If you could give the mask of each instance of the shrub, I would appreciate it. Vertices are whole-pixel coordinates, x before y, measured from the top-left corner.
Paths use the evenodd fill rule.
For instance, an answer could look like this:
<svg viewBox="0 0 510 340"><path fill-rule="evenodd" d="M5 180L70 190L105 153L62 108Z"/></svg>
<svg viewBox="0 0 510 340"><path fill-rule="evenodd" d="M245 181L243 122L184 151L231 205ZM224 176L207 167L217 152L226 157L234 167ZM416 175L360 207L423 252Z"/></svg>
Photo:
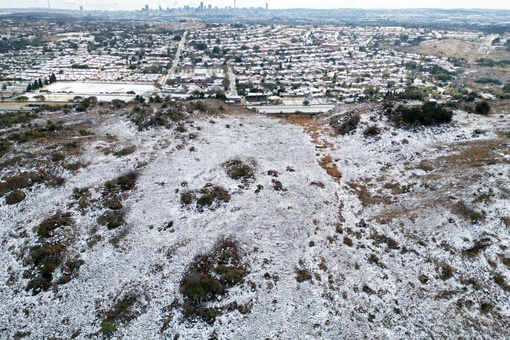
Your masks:
<svg viewBox="0 0 510 340"><path fill-rule="evenodd" d="M356 130L360 120L360 116L355 114L351 114L347 119L340 124L338 124L338 121L333 121L329 123L334 127L334 128L336 132L342 135L346 135L352 131Z"/></svg>
<svg viewBox="0 0 510 340"><path fill-rule="evenodd" d="M253 165L247 164L242 161L238 159L234 159L224 163L223 165L226 170L227 174L231 179L238 180L246 181L250 179L254 179L255 177L254 172Z"/></svg>
<svg viewBox="0 0 510 340"><path fill-rule="evenodd" d="M97 224L105 226L109 229L114 229L120 227L124 222L123 214L122 212L118 210L113 210L115 211L109 211L105 213L97 218Z"/></svg>
<svg viewBox="0 0 510 340"><path fill-rule="evenodd" d="M47 291L51 286L54 272L61 263L65 249L64 245L60 243L45 243L31 247L29 255L25 260L26 263L31 264L35 267L36 271L32 276L25 289L27 291L32 291L33 295L36 295L42 291Z"/></svg>
<svg viewBox="0 0 510 340"><path fill-rule="evenodd" d="M24 200L26 196L24 192L20 190L16 190L12 192L6 197L6 204L11 205L17 204L18 203Z"/></svg>
<svg viewBox="0 0 510 340"><path fill-rule="evenodd" d="M239 309L237 304L221 307L216 304L213 308L207 305L211 302L216 302L220 296L228 294L229 289L243 282L246 270L242 264L237 242L230 239L220 239L216 244L212 251L206 254L200 255L195 258L180 283L179 291L184 297L183 311L186 318L191 320L200 319L209 323L214 322L217 316L224 310Z"/></svg>
<svg viewBox="0 0 510 340"><path fill-rule="evenodd" d="M297 282L301 283L302 282L307 281L312 279L311 273L306 269L297 269L296 272L296 278Z"/></svg>
<svg viewBox="0 0 510 340"><path fill-rule="evenodd" d="M183 133L187 131L187 128L182 124L181 124L176 127L176 131Z"/></svg>
<svg viewBox="0 0 510 340"><path fill-rule="evenodd" d="M190 205L194 201L196 197L195 196L192 192L188 191L186 191L181 193L180 201L182 205Z"/></svg>
<svg viewBox="0 0 510 340"><path fill-rule="evenodd" d="M93 133L85 129L81 129L80 128L79 133L82 136L86 136L93 135Z"/></svg>
<svg viewBox="0 0 510 340"><path fill-rule="evenodd" d="M484 100L479 102L478 102L475 107L475 111L477 114L486 115L490 113L490 106L488 102Z"/></svg>
<svg viewBox="0 0 510 340"><path fill-rule="evenodd" d="M108 335L112 334L118 330L113 322L105 321L101 323L101 327L100 332L104 335Z"/></svg>
<svg viewBox="0 0 510 340"><path fill-rule="evenodd" d="M365 137L370 137L378 135L381 131L380 130L376 125L371 125L365 129L363 133Z"/></svg>
<svg viewBox="0 0 510 340"><path fill-rule="evenodd" d="M137 149L138 148L134 145L132 145L130 146L124 147L124 148L118 151L113 153L113 155L120 157L121 156L125 156L134 153Z"/></svg>
<svg viewBox="0 0 510 340"><path fill-rule="evenodd" d="M409 108L401 105L396 109L396 117L392 117L394 121L402 120L405 124L410 125L422 125L426 126L437 125L451 122L453 114L453 112L449 110L444 108L436 102L428 102L419 107L413 107Z"/></svg>
<svg viewBox="0 0 510 340"><path fill-rule="evenodd" d="M482 220L483 219L483 215L481 213L474 211L470 213L469 216L468 216L472 223L476 223Z"/></svg>
<svg viewBox="0 0 510 340"><path fill-rule="evenodd" d="M484 84L488 84L501 85L501 83L498 79L494 78L487 77L483 77L476 80L475 79L475 83Z"/></svg>
<svg viewBox="0 0 510 340"><path fill-rule="evenodd" d="M133 171L128 173L117 178L115 182L118 187L123 191L125 191L133 189L136 183L137 177L138 179L138 174Z"/></svg>
<svg viewBox="0 0 510 340"><path fill-rule="evenodd" d="M204 111L206 110L206 106L203 102L199 100L199 101L194 102L193 105L193 109L195 110Z"/></svg>
<svg viewBox="0 0 510 340"><path fill-rule="evenodd" d="M70 226L73 222L71 218L71 213L66 213L58 212L51 217L44 220L40 223L36 230L38 235L43 238L47 238L53 236L53 232L54 230L63 226Z"/></svg>
<svg viewBox="0 0 510 340"><path fill-rule="evenodd" d="M214 197L212 194L208 193L204 194L197 200L197 206L206 207L208 207L212 205L214 201Z"/></svg>

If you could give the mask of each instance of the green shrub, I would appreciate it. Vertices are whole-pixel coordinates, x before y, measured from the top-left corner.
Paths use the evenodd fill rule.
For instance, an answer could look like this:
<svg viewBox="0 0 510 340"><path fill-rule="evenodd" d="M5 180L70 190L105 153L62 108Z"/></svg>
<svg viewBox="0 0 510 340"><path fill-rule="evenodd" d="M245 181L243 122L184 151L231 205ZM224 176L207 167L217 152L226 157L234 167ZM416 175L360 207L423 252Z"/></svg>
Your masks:
<svg viewBox="0 0 510 340"><path fill-rule="evenodd" d="M38 235L43 238L47 238L53 236L53 232L54 230L63 226L68 226L72 225L73 221L70 213L57 212L56 214L51 217L44 220L40 223L36 230Z"/></svg>
<svg viewBox="0 0 510 340"><path fill-rule="evenodd" d="M410 107L410 108L400 105L396 110L396 117L393 117L393 121L401 119L405 124L410 125L422 125L426 126L437 125L451 122L453 114L451 110L446 109L437 103L435 102L428 102L419 107Z"/></svg>
<svg viewBox="0 0 510 340"><path fill-rule="evenodd" d="M483 215L481 213L474 211L470 213L469 216L468 216L471 221L471 222L476 223L479 221L481 221L483 219Z"/></svg>
<svg viewBox="0 0 510 340"><path fill-rule="evenodd" d="M214 197L212 194L208 193L204 194L197 200L197 206L206 207L208 207L212 205L214 201Z"/></svg>
<svg viewBox="0 0 510 340"><path fill-rule="evenodd" d="M114 323L113 322L105 321L101 323L101 327L100 332L104 335L110 335L117 331L117 329Z"/></svg>
<svg viewBox="0 0 510 340"><path fill-rule="evenodd" d="M490 113L490 106L488 102L484 100L478 102L475 107L475 111L477 114L486 115Z"/></svg>
<svg viewBox="0 0 510 340"><path fill-rule="evenodd" d="M229 288L233 287L243 282L246 270L242 265L237 242L230 239L220 239L216 244L212 251L206 254L200 255L195 258L180 283L179 291L184 297L183 311L184 317L191 321L200 319L209 323L213 323L218 315L224 310L232 310L232 304L227 307L220 307L216 306L212 308L207 304L211 302L217 302L219 297L228 294ZM233 308L239 308L236 303Z"/></svg>
<svg viewBox="0 0 510 340"><path fill-rule="evenodd" d="M380 130L376 125L371 125L365 129L363 133L365 137L370 137L378 135L381 131Z"/></svg>
<svg viewBox="0 0 510 340"><path fill-rule="evenodd" d="M115 182L116 186L120 188L120 190L125 191L133 189L136 183L137 177L138 179L138 174L133 171L128 173L117 178Z"/></svg>
<svg viewBox="0 0 510 340"><path fill-rule="evenodd" d="M80 135L83 136L88 136L93 135L93 133L85 129L80 129L79 132Z"/></svg>
<svg viewBox="0 0 510 340"><path fill-rule="evenodd" d="M204 111L206 110L206 106L203 102L199 100L199 101L194 102L193 105L193 109L195 110Z"/></svg>
<svg viewBox="0 0 510 340"><path fill-rule="evenodd" d="M65 247L62 243L45 243L38 245L31 248L28 256L25 260L25 262L34 266L36 272L31 274L31 278L28 283L25 289L27 291L32 291L32 295L36 295L42 291L47 291L51 286L53 278L53 274L62 261Z"/></svg>
<svg viewBox="0 0 510 340"><path fill-rule="evenodd" d="M336 124L336 122L330 123L334 128L336 132L342 135L345 135L353 131L355 131L358 125L360 120L360 116L355 114L353 115L352 115L339 125Z"/></svg>
<svg viewBox="0 0 510 340"><path fill-rule="evenodd" d="M130 146L124 147L124 148L118 151L113 153L113 155L120 157L121 156L125 156L134 153L137 149L138 148L134 145L132 145Z"/></svg>
<svg viewBox="0 0 510 340"><path fill-rule="evenodd" d="M238 159L234 159L227 162L223 164L223 165L226 170L227 174L231 179L247 181L247 180L255 178L253 165L249 165Z"/></svg>
<svg viewBox="0 0 510 340"><path fill-rule="evenodd" d="M192 192L188 191L186 191L181 193L180 201L182 205L190 205L194 201L196 197L195 196Z"/></svg>
<svg viewBox="0 0 510 340"><path fill-rule="evenodd" d="M124 222L123 214L122 211L118 210L112 210L114 211L109 211L105 213L97 218L97 224L105 226L109 229L114 229L120 227Z"/></svg>
<svg viewBox="0 0 510 340"><path fill-rule="evenodd" d="M475 83L484 84L490 84L497 85L501 85L501 83L498 79L494 78L487 77L483 77L476 80L475 79Z"/></svg>

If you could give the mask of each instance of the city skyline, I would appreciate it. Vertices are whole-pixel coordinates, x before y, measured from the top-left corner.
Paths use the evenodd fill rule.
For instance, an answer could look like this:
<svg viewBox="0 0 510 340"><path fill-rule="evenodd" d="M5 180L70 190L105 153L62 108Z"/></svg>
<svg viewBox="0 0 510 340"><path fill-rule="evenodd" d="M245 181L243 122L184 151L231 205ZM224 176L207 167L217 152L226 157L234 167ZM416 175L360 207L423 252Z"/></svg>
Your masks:
<svg viewBox="0 0 510 340"><path fill-rule="evenodd" d="M305 0L297 0L290 3L282 0L265 1L265 0L252 1L244 0L236 0L236 7L240 8L247 7L260 7L264 8L268 4L269 9L305 8L310 9L333 9L348 8L371 9L394 9L417 8L466 9L510 9L510 3L505 1L491 0L481 3L477 1L468 0L464 1L460 0L456 0L445 2L440 0L420 1L397 0L390 3L380 0L346 0L342 1L326 0L313 1ZM165 9L185 6L196 7L200 7L200 1L162 1L158 0L136 1L114 1L106 2L99 0L89 0L85 1L77 0L50 0L49 3L52 9L74 9L78 10L82 5L84 10L138 10L147 5L152 9L156 9L160 6ZM21 0L15 3L14 7L11 2L5 0L0 0L0 8L48 8L48 0ZM229 6L234 7L234 1L226 1L213 0L204 2L205 6L210 5L213 7L223 8Z"/></svg>

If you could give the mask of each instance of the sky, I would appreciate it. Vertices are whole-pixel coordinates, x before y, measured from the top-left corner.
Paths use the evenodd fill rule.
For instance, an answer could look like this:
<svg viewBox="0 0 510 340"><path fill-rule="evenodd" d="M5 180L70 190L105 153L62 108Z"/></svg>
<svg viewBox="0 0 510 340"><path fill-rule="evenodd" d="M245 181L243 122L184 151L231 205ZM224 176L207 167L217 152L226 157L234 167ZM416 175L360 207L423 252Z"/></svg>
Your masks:
<svg viewBox="0 0 510 340"><path fill-rule="evenodd" d="M293 8L320 8L324 9L345 8L385 8L389 9L402 8L474 8L497 9L510 9L510 0L447 0L394 0L392 1L384 0L296 0L292 1L284 0L237 0L237 7L265 7L266 1L270 9ZM132 10L139 9L147 4L152 8L156 8L160 5L164 8L174 8L186 5L196 7L200 4L200 0L123 0L49 0L51 8L74 9L78 9L80 5L89 10ZM48 0L0 0L0 8L48 7ZM229 1L217 0L203 0L205 6L210 4L214 7L219 7L234 6L234 0Z"/></svg>

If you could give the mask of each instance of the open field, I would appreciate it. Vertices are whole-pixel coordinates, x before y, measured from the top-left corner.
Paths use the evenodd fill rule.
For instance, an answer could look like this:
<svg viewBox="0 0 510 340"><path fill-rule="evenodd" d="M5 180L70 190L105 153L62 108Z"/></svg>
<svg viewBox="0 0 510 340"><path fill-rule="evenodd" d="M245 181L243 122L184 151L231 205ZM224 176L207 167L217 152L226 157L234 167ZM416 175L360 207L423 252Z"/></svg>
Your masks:
<svg viewBox="0 0 510 340"><path fill-rule="evenodd" d="M44 90L48 90L52 93L50 94L43 93L47 101L65 101L72 99L76 96L80 96L84 97L95 96L100 100L108 101L114 99L130 100L136 96L132 94L128 94L126 93L132 91L139 95L143 95L147 93L152 93L156 88L152 85L145 84L123 83L80 82L57 82L55 83L44 87ZM31 98L40 93L35 94L26 94Z"/></svg>

